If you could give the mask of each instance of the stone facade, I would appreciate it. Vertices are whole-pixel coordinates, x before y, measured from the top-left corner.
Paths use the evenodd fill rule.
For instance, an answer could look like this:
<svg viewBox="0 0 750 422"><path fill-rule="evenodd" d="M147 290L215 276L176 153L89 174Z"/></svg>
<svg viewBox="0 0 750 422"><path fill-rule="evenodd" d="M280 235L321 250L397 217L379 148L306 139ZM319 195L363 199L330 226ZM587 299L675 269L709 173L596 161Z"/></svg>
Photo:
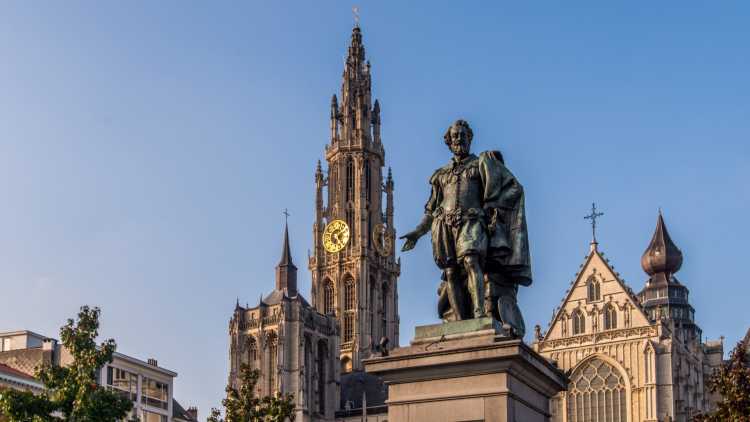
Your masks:
<svg viewBox="0 0 750 422"><path fill-rule="evenodd" d="M717 400L705 389L705 382L712 371L722 363L723 345L721 341L701 342L701 332L694 320L694 312L688 301L688 290L672 274L678 270L683 256L669 238L660 214L654 239L644 255L644 268L650 276L645 289L637 295L625 283L594 242L560 307L556 311L545 334L538 333L533 347L541 354L553 360L562 369L570 372L570 387L551 402L552 420L561 422L602 421L630 422L645 421L689 421L692 415L711 408ZM653 258L661 259L666 253L667 259L656 262Z"/></svg>
<svg viewBox="0 0 750 422"><path fill-rule="evenodd" d="M393 194L394 184L390 169L384 181L383 172L385 154L380 131L380 106L378 101L372 102L370 63L366 60L360 27L356 26L353 30L343 75L340 104L336 95L332 97L330 123L330 143L325 147L326 170L322 169L319 162L315 175L316 200L313 230L314 246L309 262L312 279L312 304L320 313L334 315L341 328L341 344L340 361L342 373L362 370L361 360L369 356L384 336L389 340L388 349L399 343L397 279L400 273L400 266L394 254L395 232L393 224ZM328 253L323 246L323 232L327 223L337 219L345 221L350 228L350 240L341 252Z"/></svg>
<svg viewBox="0 0 750 422"><path fill-rule="evenodd" d="M245 363L260 371L258 394L262 396L278 393L293 394L296 407L296 420L301 422L314 421L332 421L339 402L338 388L339 376L339 343L337 321L333 316L326 316L316 311L297 290L296 267L292 262L289 244L288 231L285 230L282 257L276 272L276 288L255 307L245 308L237 304L229 325L230 347L230 369L229 382L236 387L241 363Z"/></svg>

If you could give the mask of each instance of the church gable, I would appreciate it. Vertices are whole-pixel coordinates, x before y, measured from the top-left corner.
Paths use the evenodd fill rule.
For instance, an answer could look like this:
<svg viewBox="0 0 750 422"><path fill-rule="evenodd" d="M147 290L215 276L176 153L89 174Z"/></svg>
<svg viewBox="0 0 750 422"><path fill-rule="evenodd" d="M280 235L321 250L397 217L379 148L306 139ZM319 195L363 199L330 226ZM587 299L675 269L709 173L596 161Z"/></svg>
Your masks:
<svg viewBox="0 0 750 422"><path fill-rule="evenodd" d="M556 312L544 337L544 341L553 340L617 329L650 326L651 323L643 312L633 292L624 283L595 246L586 259L559 308Z"/></svg>

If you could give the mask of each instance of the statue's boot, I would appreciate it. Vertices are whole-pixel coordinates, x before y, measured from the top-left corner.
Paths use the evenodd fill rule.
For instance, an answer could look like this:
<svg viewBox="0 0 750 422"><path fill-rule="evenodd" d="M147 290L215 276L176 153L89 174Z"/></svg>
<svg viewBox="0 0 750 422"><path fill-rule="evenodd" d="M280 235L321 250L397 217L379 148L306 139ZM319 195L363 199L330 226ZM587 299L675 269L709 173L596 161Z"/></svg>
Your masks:
<svg viewBox="0 0 750 422"><path fill-rule="evenodd" d="M471 301L474 318L480 318L486 316L491 316L491 314L487 314L485 310L484 279L484 275L478 258L476 255L469 255L464 258L464 263L467 274L467 285Z"/></svg>
<svg viewBox="0 0 750 422"><path fill-rule="evenodd" d="M445 272L447 284L445 292L456 321L464 319L463 305L464 301L463 292L461 286L461 280L459 280L459 272L454 269L445 269Z"/></svg>

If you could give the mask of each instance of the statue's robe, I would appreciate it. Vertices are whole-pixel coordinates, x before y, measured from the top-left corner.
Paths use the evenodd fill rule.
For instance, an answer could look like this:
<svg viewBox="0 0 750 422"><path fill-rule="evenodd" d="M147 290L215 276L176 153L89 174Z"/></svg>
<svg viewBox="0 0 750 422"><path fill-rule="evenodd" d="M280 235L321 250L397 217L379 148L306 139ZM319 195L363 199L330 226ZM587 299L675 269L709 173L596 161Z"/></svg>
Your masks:
<svg viewBox="0 0 750 422"><path fill-rule="evenodd" d="M432 216L432 239L434 260L440 268L457 267L461 270L461 259L468 253L477 254L480 258L486 279L486 296L491 300L493 316L511 329L512 335L523 337L525 330L525 324L516 299L518 285L529 286L532 281L531 268L525 212L523 187L504 164L501 153L497 151L487 151L478 155L470 155L459 161L455 160L435 172L431 178L432 192L424 211ZM454 319L446 293L446 285L444 281L439 288L438 315L444 319ZM469 303L463 305L468 310Z"/></svg>

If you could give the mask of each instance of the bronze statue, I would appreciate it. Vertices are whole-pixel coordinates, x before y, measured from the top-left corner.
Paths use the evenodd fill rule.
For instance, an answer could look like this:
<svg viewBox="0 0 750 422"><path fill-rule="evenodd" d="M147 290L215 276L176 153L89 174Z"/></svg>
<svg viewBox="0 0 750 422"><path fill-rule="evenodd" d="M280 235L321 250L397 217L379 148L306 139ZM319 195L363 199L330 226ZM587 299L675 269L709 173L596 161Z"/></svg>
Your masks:
<svg viewBox="0 0 750 422"><path fill-rule="evenodd" d="M405 242L401 251L412 250L420 237L432 231L433 256L438 267L443 270L442 281L439 290L438 315L445 320L458 320L491 316L498 320L511 335L522 337L525 332L524 322L516 301L518 285L530 286L532 280L522 186L506 167L500 151L485 151L477 156L469 152L473 133L467 121L457 120L444 134L444 141L453 153L452 161L434 172L430 180L432 191L426 206L423 219L415 229L401 237Z"/></svg>

